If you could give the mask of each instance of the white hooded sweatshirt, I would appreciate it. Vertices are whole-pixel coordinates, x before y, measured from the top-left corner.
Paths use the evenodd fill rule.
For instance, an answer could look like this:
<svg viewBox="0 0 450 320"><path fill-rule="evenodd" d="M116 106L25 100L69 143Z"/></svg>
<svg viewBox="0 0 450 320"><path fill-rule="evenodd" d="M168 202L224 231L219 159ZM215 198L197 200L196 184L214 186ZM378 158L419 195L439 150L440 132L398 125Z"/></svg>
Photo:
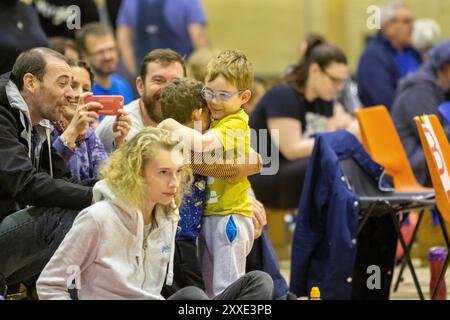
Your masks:
<svg viewBox="0 0 450 320"><path fill-rule="evenodd" d="M162 205L155 205L155 223L148 237L144 240L144 224L141 212L131 210L123 202L116 198L103 179L95 185L93 191L96 203L80 212L76 218L72 227L53 256L44 269L37 282L37 290L39 299L70 299L68 288L74 279L78 292L79 300L92 299L163 299L161 292L167 274L166 284L171 285L173 277L173 260L175 245L175 236L179 217L177 208L168 215Z"/></svg>

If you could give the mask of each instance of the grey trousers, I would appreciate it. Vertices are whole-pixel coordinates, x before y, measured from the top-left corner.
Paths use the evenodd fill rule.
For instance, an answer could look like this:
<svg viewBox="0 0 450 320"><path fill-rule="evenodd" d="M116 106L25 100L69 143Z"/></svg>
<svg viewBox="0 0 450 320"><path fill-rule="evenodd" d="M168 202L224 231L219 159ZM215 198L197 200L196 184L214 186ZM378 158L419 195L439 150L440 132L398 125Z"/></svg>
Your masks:
<svg viewBox="0 0 450 320"><path fill-rule="evenodd" d="M0 272L6 279L7 284L12 285L27 280L40 273L48 262L71 227L78 212L60 208L31 207L19 211L8 216L0 222Z"/></svg>
<svg viewBox="0 0 450 320"><path fill-rule="evenodd" d="M229 286L219 295L213 298L213 300L271 300L273 296L273 290L274 288L272 278L266 273L262 271L252 271L243 276ZM210 300L204 291L194 286L192 286L181 289L167 299L169 300Z"/></svg>

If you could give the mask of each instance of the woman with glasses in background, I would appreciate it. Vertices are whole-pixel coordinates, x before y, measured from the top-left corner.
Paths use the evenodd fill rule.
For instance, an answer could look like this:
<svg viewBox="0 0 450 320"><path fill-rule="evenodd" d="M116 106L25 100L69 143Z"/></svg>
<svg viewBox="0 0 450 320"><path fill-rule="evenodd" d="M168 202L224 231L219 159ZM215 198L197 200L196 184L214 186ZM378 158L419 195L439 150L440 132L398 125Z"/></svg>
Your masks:
<svg viewBox="0 0 450 320"><path fill-rule="evenodd" d="M273 166L278 161L279 167L275 174L263 173L249 178L256 196L265 206L276 209L290 209L297 208L309 157L312 152L314 143L313 133L349 128L355 123L353 118L343 110L342 106L335 104L335 100L345 84L349 76L346 56L340 49L330 44L318 41L309 45L299 63L282 79L281 83L271 88L260 101L250 116L249 126L257 131L258 141L253 141L254 147L264 157L263 162L268 166Z"/></svg>

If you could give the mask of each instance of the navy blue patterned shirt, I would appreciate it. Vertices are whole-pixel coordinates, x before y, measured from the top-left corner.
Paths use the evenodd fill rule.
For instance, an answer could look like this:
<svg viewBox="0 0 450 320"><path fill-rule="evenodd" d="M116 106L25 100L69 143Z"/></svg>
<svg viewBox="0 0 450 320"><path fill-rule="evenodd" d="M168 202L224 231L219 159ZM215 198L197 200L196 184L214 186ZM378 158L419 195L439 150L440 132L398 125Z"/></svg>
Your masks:
<svg viewBox="0 0 450 320"><path fill-rule="evenodd" d="M206 177L199 175L194 175L194 183L193 181L191 192L185 195L179 211L181 219L179 220L177 229L176 240L196 239L200 233L201 223L201 219L205 208L206 200Z"/></svg>

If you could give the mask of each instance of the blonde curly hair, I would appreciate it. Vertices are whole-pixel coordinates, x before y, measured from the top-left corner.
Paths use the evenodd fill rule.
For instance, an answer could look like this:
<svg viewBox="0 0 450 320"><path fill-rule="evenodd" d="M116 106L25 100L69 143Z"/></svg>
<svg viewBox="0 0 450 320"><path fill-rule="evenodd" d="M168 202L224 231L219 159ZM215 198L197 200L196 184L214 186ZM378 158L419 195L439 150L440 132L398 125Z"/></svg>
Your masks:
<svg viewBox="0 0 450 320"><path fill-rule="evenodd" d="M181 144L181 140L174 138L169 131L165 130L147 127L142 130L132 139L126 143L112 154L101 169L100 174L117 197L135 209L145 210L147 202L146 182L144 176L144 168L147 161L152 161L160 150L164 150L178 152L182 151ZM175 199L176 208L180 205L184 194L190 190L192 179L192 173L188 165L183 165L180 176L180 185L176 192ZM170 205L165 205L166 212L173 212L174 208Z"/></svg>

